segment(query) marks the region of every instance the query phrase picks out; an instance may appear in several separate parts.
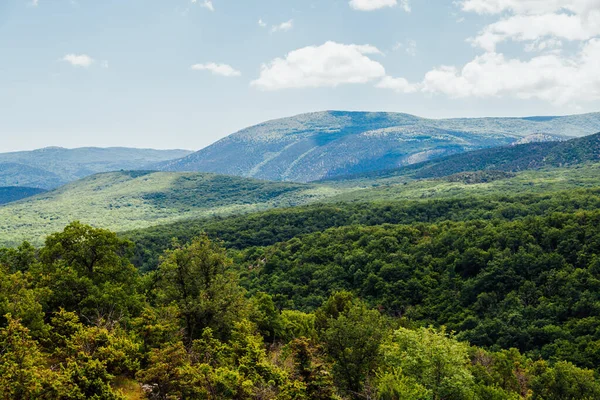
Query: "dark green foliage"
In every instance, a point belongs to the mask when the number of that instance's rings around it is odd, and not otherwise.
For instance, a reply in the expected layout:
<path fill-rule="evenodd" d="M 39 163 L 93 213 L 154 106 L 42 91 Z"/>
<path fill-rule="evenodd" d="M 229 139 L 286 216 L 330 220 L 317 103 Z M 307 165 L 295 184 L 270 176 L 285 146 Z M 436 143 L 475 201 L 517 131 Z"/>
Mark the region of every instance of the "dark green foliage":
<path fill-rule="evenodd" d="M 113 233 L 76 223 L 49 237 L 39 252 L 25 243 L 18 249 L 0 251 L 0 399 L 118 400 L 130 398 L 232 400 L 347 400 L 368 398 L 386 400 L 459 400 L 596 399 L 600 394 L 600 384 L 595 372 L 580 365 L 598 369 L 597 342 L 599 277 L 600 211 L 532 217 L 517 221 L 476 221 L 413 225 L 351 226 L 303 236 L 271 247 L 249 249 L 235 258 L 261 259 L 259 263 L 234 265 L 221 245 L 202 235 L 185 245 L 176 244 L 164 254 L 159 269 L 142 277 L 128 261 L 132 244 Z M 238 273 L 242 271 L 253 296 L 238 285 Z M 459 332 L 455 335 L 444 328 L 418 327 L 425 324 L 445 324 Z M 496 350 L 471 346 L 464 338 Z M 288 306 L 317 311 L 304 313 Z M 528 351 L 528 356 L 518 351 L 513 345 Z"/>
<path fill-rule="evenodd" d="M 249 205 L 271 201 L 282 195 L 305 189 L 305 185 L 290 183 L 280 183 L 209 174 L 187 174 L 176 179 L 171 188 L 159 192 L 144 194 L 142 198 L 160 208 L 208 208 L 238 205 Z"/>
<path fill-rule="evenodd" d="M 135 268 L 129 261 L 132 242 L 118 238 L 116 234 L 106 230 L 94 228 L 75 222 L 66 227 L 64 231 L 49 236 L 39 255 L 40 263 L 32 268 L 33 272 L 43 284 L 52 287 L 51 293 L 46 301 L 51 310 L 64 309 L 76 312 L 88 319 L 117 319 L 130 316 L 138 312 L 142 304 L 141 296 L 138 291 L 139 287 L 139 276 Z"/>
<path fill-rule="evenodd" d="M 317 204 L 308 206 L 262 212 L 248 215 L 186 221 L 126 233 L 122 235 L 136 243 L 133 263 L 144 271 L 156 269 L 159 256 L 170 247 L 173 237 L 184 243 L 203 233 L 214 239 L 222 240 L 228 249 L 243 249 L 256 246 L 268 246 L 304 234 L 322 231 L 329 228 L 351 225 L 410 224 L 416 222 L 434 222 L 446 220 L 457 221 L 475 219 L 506 219 L 511 220 L 534 215 L 546 215 L 556 212 L 570 212 L 578 210 L 592 210 L 600 208 L 600 189 L 589 189 L 549 194 L 535 195 L 475 197 L 421 201 L 412 201 L 373 203 L 342 203 L 330 205 Z"/>
<path fill-rule="evenodd" d="M 480 346 L 515 347 L 536 356 L 571 361 L 588 368 L 600 368 L 600 353 L 594 350 L 600 338 L 597 328 L 600 324 L 600 262 L 597 255 L 600 251 L 600 212 L 582 212 L 574 214 L 556 214 L 546 217 L 533 217 L 513 222 L 489 221 L 474 221 L 461 223 L 417 224 L 412 226 L 390 225 L 371 227 L 354 226 L 333 229 L 299 238 L 261 250 L 259 269 L 243 268 L 244 285 L 251 289 L 270 292 L 281 306 L 291 306 L 303 310 L 313 310 L 333 293 L 342 290 L 351 291 L 392 316 L 402 316 L 425 324 L 444 325 L 459 332 L 459 337 Z M 256 265 L 256 251 L 247 251 L 249 265 Z"/>

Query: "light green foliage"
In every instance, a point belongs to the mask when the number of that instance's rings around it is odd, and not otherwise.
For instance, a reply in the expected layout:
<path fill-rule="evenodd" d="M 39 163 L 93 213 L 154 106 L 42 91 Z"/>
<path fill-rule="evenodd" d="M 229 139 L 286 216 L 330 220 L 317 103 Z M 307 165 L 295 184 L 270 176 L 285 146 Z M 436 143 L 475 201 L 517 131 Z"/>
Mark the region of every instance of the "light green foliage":
<path fill-rule="evenodd" d="M 432 392 L 419 383 L 416 379 L 407 376 L 402 373 L 402 369 L 398 367 L 392 367 L 386 371 L 378 374 L 375 380 L 376 391 L 378 399 L 383 400 L 430 400 Z"/>
<path fill-rule="evenodd" d="M 41 302 L 48 296 L 49 290 L 42 288 L 36 288 L 30 273 L 17 272 L 12 274 L 7 271 L 7 267 L 0 266 L 0 326 L 5 326 L 7 322 L 3 316 L 9 314 L 16 318 L 31 331 L 34 336 L 39 337 L 45 335 L 47 328 L 44 323 L 44 314 Z"/>
<path fill-rule="evenodd" d="M 36 399 L 51 399 L 52 383 L 56 378 L 55 374 L 45 366 L 45 359 L 38 346 L 31 338 L 28 330 L 17 320 L 13 319 L 10 315 L 5 315 L 8 322 L 6 327 L 0 329 L 0 396 L 3 400 Z"/>
<path fill-rule="evenodd" d="M 553 367 L 549 366 L 546 362 L 540 361 L 534 366 L 532 371 L 535 376 L 531 384 L 534 394 L 532 400 L 591 400 L 600 398 L 600 384 L 595 378 L 593 371 L 577 369 L 573 364 L 562 361 L 556 363 Z"/>
<path fill-rule="evenodd" d="M 293 339 L 302 337 L 309 338 L 316 338 L 317 334 L 315 326 L 315 315 L 311 313 L 306 313 L 295 310 L 282 310 L 281 315 L 283 329 L 282 338 L 284 342 L 288 342 Z"/>
<path fill-rule="evenodd" d="M 365 380 L 370 376 L 377 366 L 380 359 L 380 347 L 385 337 L 386 333 L 383 320 L 378 311 L 367 309 L 366 305 L 361 302 L 354 302 L 345 310 L 340 312 L 338 316 L 331 317 L 323 334 L 323 339 L 327 352 L 334 363 L 333 368 L 334 376 L 338 384 L 351 393 L 357 393 L 362 390 Z"/>
<path fill-rule="evenodd" d="M 468 344 L 458 342 L 451 337 L 448 337 L 445 331 L 437 332 L 430 328 L 422 328 L 415 330 L 400 328 L 394 332 L 390 342 L 383 346 L 384 365 L 392 365 L 400 368 L 403 375 L 417 382 L 428 390 L 430 398 L 435 400 L 444 399 L 471 399 L 474 395 L 474 379 L 468 368 L 469 363 Z M 399 380 L 404 384 L 408 383 L 404 380 Z M 391 373 L 397 375 L 397 370 Z"/>
<path fill-rule="evenodd" d="M 202 218 L 259 211 L 277 207 L 288 207 L 316 201 L 341 192 L 325 186 L 267 182 L 241 178 L 198 173 L 132 172 L 114 172 L 92 176 L 66 185 L 44 194 L 0 207 L 0 245 L 15 245 L 27 239 L 36 245 L 41 244 L 45 236 L 61 229 L 74 219 L 90 225 L 121 231 L 141 228 L 194 218 Z"/>

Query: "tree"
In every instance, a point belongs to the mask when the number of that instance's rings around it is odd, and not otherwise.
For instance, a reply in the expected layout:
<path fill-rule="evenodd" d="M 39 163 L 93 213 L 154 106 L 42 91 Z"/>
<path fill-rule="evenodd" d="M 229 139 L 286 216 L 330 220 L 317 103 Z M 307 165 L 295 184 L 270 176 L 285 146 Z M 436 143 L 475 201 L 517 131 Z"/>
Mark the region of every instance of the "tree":
<path fill-rule="evenodd" d="M 137 270 L 130 262 L 132 243 L 119 238 L 116 234 L 107 230 L 94 228 L 74 221 L 61 232 L 49 236 L 40 252 L 41 265 L 37 272 L 39 283 L 52 289 L 52 294 L 48 300 L 48 307 L 53 311 L 63 308 L 69 311 L 76 311 L 90 322 L 100 319 L 115 320 L 135 314 L 142 308 L 142 296 L 138 293 L 139 277 Z"/>
<path fill-rule="evenodd" d="M 323 334 L 323 339 L 326 351 L 334 363 L 333 368 L 334 376 L 339 386 L 352 393 L 356 394 L 362 390 L 365 381 L 377 367 L 380 359 L 380 346 L 385 336 L 384 322 L 378 311 L 367 309 L 366 305 L 359 301 L 354 301 L 346 312 L 342 311 L 337 318 L 330 318 L 327 324 L 328 328 Z"/>
<path fill-rule="evenodd" d="M 247 313 L 247 303 L 244 297 L 244 293 L 237 282 L 237 277 L 226 269 L 231 263 L 223 248 L 210 240 L 204 234 L 185 246 L 178 246 L 174 249 L 166 252 L 157 272 L 159 294 L 158 301 L 165 305 L 176 305 L 183 322 L 188 343 L 199 336 L 204 328 L 209 327 L 220 337 L 228 337 L 234 322 L 242 319 Z"/>
<path fill-rule="evenodd" d="M 384 364 L 400 368 L 402 375 L 417 382 L 430 392 L 431 399 L 436 400 L 449 399 L 471 399 L 475 396 L 473 392 L 474 380 L 468 368 L 470 362 L 468 352 L 469 347 L 467 343 L 462 343 L 447 335 L 444 330 L 438 332 L 431 328 L 422 328 L 415 330 L 400 328 L 394 332 L 390 341 L 383 346 Z"/>
<path fill-rule="evenodd" d="M 9 324 L 4 328 L 0 329 L 0 398 L 5 400 L 32 399 L 52 399 L 52 384 L 57 378 L 56 374 L 46 367 L 47 361 L 39 349 L 38 344 L 29 336 L 29 330 L 9 314 L 5 316 Z"/>
<path fill-rule="evenodd" d="M 535 376 L 531 384 L 533 391 L 533 400 L 590 400 L 600 398 L 600 385 L 594 376 L 594 372 L 590 370 L 586 370 L 578 368 L 571 363 L 563 361 L 557 362 L 554 366 L 550 367 L 546 361 L 539 361 L 533 367 L 531 373 Z"/>

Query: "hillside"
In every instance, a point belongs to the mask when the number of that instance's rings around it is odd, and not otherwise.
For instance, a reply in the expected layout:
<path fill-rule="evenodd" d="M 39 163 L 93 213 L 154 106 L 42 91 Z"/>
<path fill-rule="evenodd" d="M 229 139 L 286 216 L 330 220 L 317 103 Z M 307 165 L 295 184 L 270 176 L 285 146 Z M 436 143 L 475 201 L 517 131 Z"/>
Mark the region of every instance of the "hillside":
<path fill-rule="evenodd" d="M 0 153 L 0 186 L 22 186 L 49 189 L 55 188 L 61 185 L 96 173 L 123 170 L 131 170 L 142 169 L 152 164 L 182 157 L 191 152 L 184 150 L 164 150 L 121 148 L 83 148 L 69 149 L 53 147 L 38 150 L 7 153 Z"/>
<path fill-rule="evenodd" d="M 197 173 L 173 173 L 136 171 L 97 174 L 34 197 L 0 207 L 0 245 L 11 245 L 27 240 L 39 245 L 45 235 L 58 229 L 75 220 L 120 231 L 150 226 L 195 217 L 232 214 L 307 203 L 338 193 L 332 189 L 304 184 L 269 182 L 243 178 Z"/>
<path fill-rule="evenodd" d="M 467 172 L 488 171 L 492 173 L 499 172 L 517 172 L 545 168 L 573 166 L 586 163 L 592 163 L 600 161 L 600 133 L 589 136 L 556 142 L 536 142 L 485 149 L 454 155 L 396 169 L 345 176 L 323 181 L 324 183 L 339 182 L 346 182 L 350 184 L 356 184 L 356 182 L 383 182 L 395 177 L 402 177 L 414 179 L 435 178 L 446 177 Z"/>
<path fill-rule="evenodd" d="M 0 207 L 0 245 L 14 245 L 26 239 L 39 245 L 43 236 L 74 220 L 79 220 L 97 226 L 103 226 L 120 232 L 196 218 L 203 218 L 219 215 L 231 215 L 318 202 L 330 203 L 405 200 L 422 200 L 440 198 L 459 198 L 471 195 L 500 195 L 524 193 L 542 193 L 576 189 L 598 187 L 600 163 L 572 167 L 525 171 L 515 174 L 490 174 L 482 178 L 469 176 L 450 179 L 414 180 L 403 176 L 380 179 L 305 184 L 263 181 L 245 178 L 198 173 L 138 172 L 118 172 L 95 175 L 67 185 L 50 192 Z"/>
<path fill-rule="evenodd" d="M 202 150 L 181 159 L 160 164 L 159 169 L 169 171 L 194 171 L 211 172 L 273 180 L 307 182 L 325 178 L 394 168 L 467 151 L 511 144 L 551 139 L 558 140 L 567 137 L 580 137 L 600 131 L 600 113 L 560 117 L 446 119 L 436 120 L 422 118 L 406 114 L 332 111 L 307 114 L 266 122 L 235 133 Z"/>
<path fill-rule="evenodd" d="M 0 187 L 0 205 L 16 201 L 39 194 L 45 192 L 45 190 L 36 188 L 20 187 Z"/>

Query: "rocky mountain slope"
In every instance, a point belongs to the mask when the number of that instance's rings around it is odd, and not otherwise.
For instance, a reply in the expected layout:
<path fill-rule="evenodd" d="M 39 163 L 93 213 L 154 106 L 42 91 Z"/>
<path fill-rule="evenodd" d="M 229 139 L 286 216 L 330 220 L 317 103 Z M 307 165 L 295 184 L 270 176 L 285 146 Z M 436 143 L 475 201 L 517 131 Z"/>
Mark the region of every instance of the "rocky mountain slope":
<path fill-rule="evenodd" d="M 233 134 L 204 149 L 178 160 L 161 163 L 157 168 L 167 171 L 203 171 L 273 180 L 307 182 L 336 176 L 388 169 L 417 163 L 462 152 L 506 145 L 513 143 L 546 140 L 560 140 L 566 137 L 580 137 L 600 131 L 600 113 L 560 117 L 445 119 L 441 120 L 426 119 L 406 114 L 332 111 L 307 114 L 266 122 Z"/>

